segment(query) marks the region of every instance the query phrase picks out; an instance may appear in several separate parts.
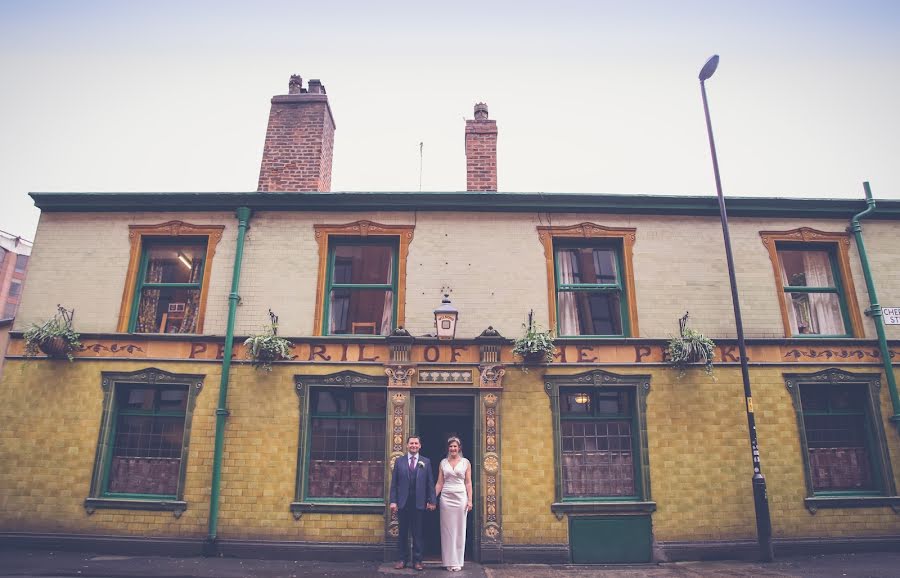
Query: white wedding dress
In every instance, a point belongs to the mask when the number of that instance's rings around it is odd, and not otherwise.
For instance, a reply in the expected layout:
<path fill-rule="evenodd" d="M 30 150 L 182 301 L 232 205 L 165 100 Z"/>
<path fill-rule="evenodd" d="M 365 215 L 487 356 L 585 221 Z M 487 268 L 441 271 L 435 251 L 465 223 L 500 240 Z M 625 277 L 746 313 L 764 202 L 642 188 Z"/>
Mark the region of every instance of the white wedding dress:
<path fill-rule="evenodd" d="M 444 482 L 440 497 L 440 513 L 442 565 L 449 568 L 456 567 L 463 567 L 464 561 L 467 509 L 468 498 L 465 484 L 466 472 L 470 466 L 469 460 L 461 458 L 457 463 L 455 468 L 451 467 L 447 459 L 443 459 L 440 464 Z"/>

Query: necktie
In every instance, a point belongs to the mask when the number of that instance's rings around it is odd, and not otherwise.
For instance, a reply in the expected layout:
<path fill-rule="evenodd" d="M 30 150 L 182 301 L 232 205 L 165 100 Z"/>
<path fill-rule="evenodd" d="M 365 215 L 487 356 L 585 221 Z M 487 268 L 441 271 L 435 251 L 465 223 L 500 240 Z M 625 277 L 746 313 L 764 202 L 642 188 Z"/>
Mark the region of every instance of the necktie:
<path fill-rule="evenodd" d="M 410 472 L 414 472 L 415 470 L 416 460 L 414 456 L 411 456 L 409 460 L 409 468 Z"/>

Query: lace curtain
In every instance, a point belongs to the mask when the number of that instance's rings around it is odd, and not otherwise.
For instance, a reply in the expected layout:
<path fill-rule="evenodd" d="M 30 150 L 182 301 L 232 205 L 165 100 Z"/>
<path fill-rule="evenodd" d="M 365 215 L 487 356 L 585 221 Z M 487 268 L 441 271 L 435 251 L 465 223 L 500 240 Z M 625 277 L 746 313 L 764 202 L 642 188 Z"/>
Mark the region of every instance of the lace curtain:
<path fill-rule="evenodd" d="M 557 292 L 560 335 L 581 335 L 581 328 L 577 310 L 577 306 L 574 291 Z M 578 272 L 577 251 L 571 250 L 562 250 L 557 253 L 557 258 L 559 262 L 559 285 L 575 283 Z"/>
<path fill-rule="evenodd" d="M 200 291 L 198 290 L 189 290 L 185 302 L 185 309 L 184 318 L 181 324 L 178 328 L 178 333 L 194 333 L 196 329 Z M 203 263 L 203 259 L 196 257 L 193 260 L 191 274 L 189 283 L 202 283 Z"/>
<path fill-rule="evenodd" d="M 142 333 L 158 332 L 157 323 L 157 312 L 160 295 L 160 289 L 144 289 L 142 294 L 139 308 L 137 332 Z M 145 283 L 158 283 L 162 281 L 164 266 L 163 260 L 151 259 L 148 264 L 148 269 Z"/>
<path fill-rule="evenodd" d="M 799 294 L 788 294 L 792 305 L 787 309 L 793 334 L 811 334 L 840 335 L 845 333 L 838 295 L 834 293 L 805 293 Z M 803 272 L 805 279 L 805 287 L 834 287 L 830 257 L 825 251 L 802 251 Z M 784 286 L 789 289 L 790 285 L 786 268 L 782 261 L 782 274 Z M 793 295 L 802 295 L 796 300 Z"/>

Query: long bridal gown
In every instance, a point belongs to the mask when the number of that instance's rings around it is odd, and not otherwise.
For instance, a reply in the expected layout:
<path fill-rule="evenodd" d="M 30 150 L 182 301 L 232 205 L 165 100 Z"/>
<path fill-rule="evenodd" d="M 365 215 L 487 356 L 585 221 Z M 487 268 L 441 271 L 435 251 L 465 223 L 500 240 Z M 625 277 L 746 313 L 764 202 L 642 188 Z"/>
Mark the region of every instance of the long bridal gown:
<path fill-rule="evenodd" d="M 460 458 L 455 467 L 451 467 L 447 459 L 443 459 L 440 465 L 444 481 L 440 497 L 440 513 L 441 535 L 442 565 L 449 568 L 456 567 L 463 567 L 464 563 L 466 524 L 467 512 L 466 508 L 468 501 L 465 483 L 466 472 L 470 465 L 468 459 Z"/>

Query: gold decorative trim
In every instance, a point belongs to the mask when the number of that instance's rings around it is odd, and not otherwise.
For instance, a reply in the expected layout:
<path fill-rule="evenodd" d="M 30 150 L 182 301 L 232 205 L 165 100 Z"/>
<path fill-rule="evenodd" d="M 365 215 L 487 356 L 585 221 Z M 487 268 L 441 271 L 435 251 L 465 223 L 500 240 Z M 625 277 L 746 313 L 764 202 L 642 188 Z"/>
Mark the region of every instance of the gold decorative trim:
<path fill-rule="evenodd" d="M 315 238 L 318 244 L 319 253 L 318 277 L 314 318 L 313 335 L 317 336 L 322 335 L 322 317 L 325 295 L 325 286 L 328 252 L 330 237 L 335 236 L 343 236 L 358 237 L 365 239 L 371 237 L 397 237 L 399 245 L 397 263 L 398 270 L 397 293 L 397 318 L 394 323 L 397 328 L 405 325 L 405 302 L 407 267 L 407 261 L 409 246 L 413 238 L 414 225 L 385 225 L 365 220 L 355 222 L 341 225 L 314 225 Z"/>
<path fill-rule="evenodd" d="M 392 366 L 385 366 L 384 372 L 389 376 L 388 387 L 402 387 L 407 388 L 411 387 L 411 382 L 413 374 L 417 371 L 414 367 L 401 365 L 394 365 Z"/>
<path fill-rule="evenodd" d="M 537 227 L 539 239 L 544 248 L 547 278 L 549 314 L 549 325 L 555 332 L 557 329 L 555 264 L 554 260 L 554 239 L 571 238 L 598 239 L 606 238 L 613 239 L 621 239 L 623 250 L 624 288 L 627 300 L 630 333 L 627 337 L 640 337 L 639 329 L 633 265 L 633 247 L 636 241 L 636 228 L 612 228 L 586 222 L 580 224 L 569 226 L 541 226 Z"/>
<path fill-rule="evenodd" d="M 117 331 L 121 333 L 127 332 L 135 293 L 144 239 L 150 237 L 167 237 L 194 236 L 207 238 L 207 248 L 197 320 L 196 334 L 202 334 L 213 259 L 217 245 L 221 239 L 225 227 L 221 225 L 195 225 L 178 220 L 154 225 L 129 225 L 130 256 L 118 322 Z"/>
<path fill-rule="evenodd" d="M 502 388 L 502 379 L 505 374 L 505 370 L 502 365 L 494 364 L 484 365 L 479 366 L 480 372 L 480 387 L 485 388 Z"/>
<path fill-rule="evenodd" d="M 391 426 L 389 432 L 389 440 L 390 454 L 388 468 L 385 478 L 385 492 L 387 495 L 389 488 L 389 482 L 391 478 L 396 460 L 406 453 L 404 436 L 407 422 L 407 402 L 409 398 L 407 394 L 401 391 L 388 392 L 391 403 Z M 396 512 L 388 510 L 385 523 L 385 539 L 396 539 L 399 535 L 399 520 Z"/>
<path fill-rule="evenodd" d="M 484 454 L 482 465 L 484 473 L 484 482 L 483 503 L 484 513 L 482 533 L 486 539 L 492 542 L 498 542 L 502 540 L 501 532 L 499 494 L 500 458 L 498 442 L 499 438 L 499 405 L 500 397 L 498 393 L 491 392 L 482 395 L 481 399 L 483 407 L 483 426 L 484 436 L 483 440 Z"/>
<path fill-rule="evenodd" d="M 826 232 L 806 227 L 785 231 L 763 231 L 759 233 L 763 243 L 767 250 L 773 267 L 774 279 L 782 317 L 784 334 L 787 338 L 792 336 L 789 318 L 787 301 L 782 280 L 782 271 L 777 252 L 777 242 L 800 242 L 812 245 L 818 244 L 837 248 L 838 266 L 844 291 L 844 301 L 848 309 L 851 324 L 850 331 L 853 337 L 860 338 L 864 337 L 863 325 L 851 272 L 849 257 L 850 235 L 845 232 Z"/>

